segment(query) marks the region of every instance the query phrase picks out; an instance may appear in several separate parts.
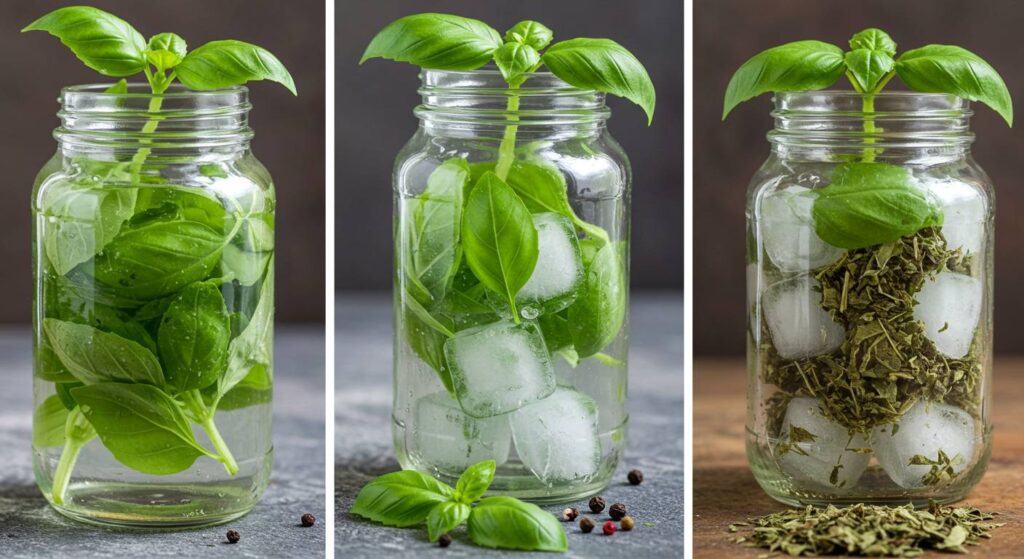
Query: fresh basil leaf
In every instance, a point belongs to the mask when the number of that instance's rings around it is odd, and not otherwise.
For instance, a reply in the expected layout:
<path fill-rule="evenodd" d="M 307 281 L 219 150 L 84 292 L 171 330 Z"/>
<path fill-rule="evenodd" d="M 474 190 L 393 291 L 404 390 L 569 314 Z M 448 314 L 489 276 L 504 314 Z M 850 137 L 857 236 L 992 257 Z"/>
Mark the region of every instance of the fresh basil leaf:
<path fill-rule="evenodd" d="M 430 511 L 426 519 L 429 541 L 436 542 L 442 535 L 450 532 L 468 520 L 472 508 L 467 504 L 459 502 L 447 501 L 436 504 Z"/>
<path fill-rule="evenodd" d="M 538 240 L 530 212 L 513 190 L 492 172 L 486 172 L 469 194 L 464 216 L 462 233 L 466 262 L 478 279 L 488 288 L 500 294 L 508 300 L 514 317 L 518 315 L 515 299 L 517 293 L 530 278 L 538 258 Z"/>
<path fill-rule="evenodd" d="M 83 300 L 72 293 L 63 292 L 58 295 L 55 317 L 65 321 L 88 325 L 138 343 L 153 353 L 157 353 L 157 347 L 154 339 L 142 324 L 125 311 L 94 301 Z"/>
<path fill-rule="evenodd" d="M 645 68 L 626 48 L 609 39 L 576 38 L 553 44 L 542 56 L 542 60 L 551 72 L 564 81 L 578 88 L 593 89 L 623 97 L 639 105 L 647 114 L 649 124 L 652 120 L 655 107 L 655 88 Z"/>
<path fill-rule="evenodd" d="M 889 54 L 882 52 L 865 49 L 856 49 L 845 54 L 845 62 L 848 70 L 854 77 L 861 91 L 868 93 L 874 92 L 879 82 L 895 68 L 895 62 Z"/>
<path fill-rule="evenodd" d="M 470 539 L 477 545 L 492 548 L 563 552 L 568 549 L 568 545 L 566 535 L 557 518 L 534 504 L 526 503 L 512 497 L 496 496 L 482 500 L 471 512 L 467 526 Z"/>
<path fill-rule="evenodd" d="M 247 376 L 254 366 L 262 364 L 270 368 L 273 363 L 272 346 L 274 307 L 274 259 L 271 258 L 259 292 L 259 300 L 251 318 L 243 331 L 229 343 L 227 369 L 218 381 L 218 393 L 223 396 Z"/>
<path fill-rule="evenodd" d="M 784 91 L 802 91 L 823 89 L 835 83 L 846 71 L 843 52 L 839 47 L 819 41 L 807 40 L 788 43 L 762 51 L 744 63 L 733 75 L 726 90 L 722 119 L 724 120 L 732 109 L 740 103 L 767 92 Z"/>
<path fill-rule="evenodd" d="M 180 82 L 190 89 L 198 91 L 214 90 L 242 84 L 257 80 L 270 80 L 281 84 L 296 96 L 296 87 L 291 76 L 280 60 L 267 50 L 255 45 L 235 40 L 219 40 L 207 43 L 189 52 L 175 68 L 176 75 Z"/>
<path fill-rule="evenodd" d="M 144 384 L 99 383 L 72 389 L 72 394 L 105 446 L 119 462 L 142 473 L 154 475 L 168 475 L 186 470 L 202 455 L 214 457 L 195 440 L 190 423 L 174 399 L 159 388 Z"/>
<path fill-rule="evenodd" d="M 534 47 L 516 42 L 507 42 L 497 49 L 494 54 L 494 60 L 505 81 L 511 84 L 517 85 L 523 82 L 522 76 L 532 70 L 539 63 L 540 55 Z"/>
<path fill-rule="evenodd" d="M 487 460 L 471 466 L 464 471 L 457 482 L 455 489 L 455 494 L 458 501 L 468 505 L 482 497 L 493 481 L 496 471 L 496 462 L 493 460 Z"/>
<path fill-rule="evenodd" d="M 65 439 L 65 425 L 68 415 L 68 410 L 57 395 L 51 395 L 42 402 L 34 411 L 32 425 L 33 432 L 32 443 L 33 447 L 37 449 L 62 446 Z"/>
<path fill-rule="evenodd" d="M 128 91 L 127 80 L 122 78 L 112 85 L 103 91 L 106 93 L 126 95 Z"/>
<path fill-rule="evenodd" d="M 78 405 L 71 394 L 71 390 L 84 385 L 83 383 L 75 381 L 77 382 L 59 382 L 55 384 L 55 390 L 57 396 L 68 411 L 72 410 Z"/>
<path fill-rule="evenodd" d="M 272 255 L 272 252 L 249 252 L 232 243 L 225 247 L 220 262 L 223 276 L 228 280 L 233 280 L 244 286 L 251 286 L 256 284 L 262 277 Z"/>
<path fill-rule="evenodd" d="M 88 67 L 108 76 L 127 76 L 142 72 L 146 65 L 146 40 L 130 24 L 109 13 L 92 7 L 75 6 L 58 9 L 45 15 L 26 27 L 22 31 L 45 31 L 58 38 Z"/>
<path fill-rule="evenodd" d="M 206 279 L 218 263 L 227 240 L 224 234 L 199 221 L 159 219 L 124 230 L 95 258 L 94 277 L 118 295 L 137 300 L 149 301 L 177 292 L 189 284 Z"/>
<path fill-rule="evenodd" d="M 110 381 L 145 383 L 160 386 L 164 385 L 164 376 L 159 362 L 153 353 L 137 343 L 117 335 L 101 331 L 93 327 L 49 318 L 43 319 L 43 330 L 51 346 L 63 365 L 78 380 L 86 384 L 91 384 Z"/>
<path fill-rule="evenodd" d="M 427 179 L 427 186 L 423 193 L 407 202 L 411 212 L 404 246 L 400 249 L 405 253 L 407 277 L 417 298 L 422 304 L 432 306 L 443 299 L 461 260 L 460 243 L 464 194 L 470 173 L 468 163 L 462 158 L 453 158 L 446 161 L 436 168 Z"/>
<path fill-rule="evenodd" d="M 490 61 L 494 53 L 502 44 L 501 36 L 497 31 L 481 21 L 448 14 L 422 13 L 401 18 L 388 25 L 373 38 L 360 60 L 360 64 L 370 59 L 377 57 L 414 64 L 424 68 L 467 71 L 478 69 Z"/>
<path fill-rule="evenodd" d="M 623 265 L 615 243 L 604 243 L 589 260 L 587 256 L 596 244 L 592 241 L 581 241 L 581 246 L 586 272 L 584 286 L 576 301 L 568 309 L 569 328 L 575 350 L 579 358 L 587 358 L 599 352 L 617 336 L 623 325 L 626 313 L 626 285 Z"/>
<path fill-rule="evenodd" d="M 178 35 L 173 33 L 161 33 L 150 38 L 146 52 L 147 60 L 161 72 L 175 67 L 183 60 L 187 53 L 187 45 L 184 39 Z"/>
<path fill-rule="evenodd" d="M 263 364 L 257 364 L 252 367 L 244 378 L 225 394 L 221 398 L 217 404 L 217 410 L 224 410 L 228 411 L 271 402 L 272 398 L 272 378 L 270 366 Z M 203 391 L 207 399 L 207 404 L 210 405 L 216 397 L 216 386 L 212 386 Z"/>
<path fill-rule="evenodd" d="M 528 20 L 524 20 L 516 24 L 505 33 L 505 42 L 517 42 L 529 46 L 538 51 L 544 49 L 553 40 L 553 31 L 539 22 Z"/>
<path fill-rule="evenodd" d="M 834 171 L 829 185 L 817 191 L 813 207 L 816 232 L 820 238 L 829 244 L 844 249 L 863 248 L 893 241 L 924 228 L 942 224 L 941 210 L 926 192 L 915 185 L 909 170 L 904 167 L 876 162 L 850 162 L 838 166 Z"/>
<path fill-rule="evenodd" d="M 216 382 L 224 373 L 227 366 L 228 348 L 231 333 L 229 319 L 223 296 L 217 286 L 209 283 L 194 283 L 181 292 L 164 313 L 159 330 L 158 341 L 160 356 L 165 367 L 166 383 L 177 391 L 185 391 L 204 388 Z"/>
<path fill-rule="evenodd" d="M 406 301 L 403 321 L 405 338 L 415 354 L 437 372 L 445 388 L 450 393 L 454 392 L 447 360 L 443 348 L 447 339 L 453 335 L 454 325 L 442 315 L 437 317 L 433 316 L 420 305 L 411 294 L 405 294 Z"/>
<path fill-rule="evenodd" d="M 909 87 L 917 91 L 950 94 L 974 101 L 979 101 L 988 105 L 1000 115 L 1012 127 L 1013 115 L 1012 100 L 1006 85 L 996 70 L 976 54 L 958 46 L 933 44 L 904 52 L 896 61 L 896 71 L 902 81 Z"/>
<path fill-rule="evenodd" d="M 429 476 L 413 470 L 406 470 L 382 475 L 371 481 L 360 490 L 351 508 L 352 514 L 390 526 L 405 527 L 417 525 L 424 522 L 432 509 L 438 504 L 449 501 L 455 491 L 449 486 Z"/>
<path fill-rule="evenodd" d="M 564 310 L 558 313 L 546 313 L 541 315 L 537 318 L 538 324 L 541 328 L 547 349 L 551 354 L 561 350 L 572 347 L 573 342 L 569 327 L 568 311 Z"/>
<path fill-rule="evenodd" d="M 91 259 L 114 239 L 125 222 L 133 215 L 137 190 L 126 188 L 94 188 L 71 183 L 50 184 L 41 189 L 40 212 L 44 218 L 40 232 L 45 253 L 55 272 L 64 276 L 75 267 Z M 107 180 L 115 170 L 110 167 L 100 180 Z"/>
<path fill-rule="evenodd" d="M 853 35 L 849 42 L 850 50 L 865 49 L 881 53 L 888 54 L 890 57 L 895 56 L 897 46 L 893 39 L 885 32 L 876 28 L 868 28 Z"/>

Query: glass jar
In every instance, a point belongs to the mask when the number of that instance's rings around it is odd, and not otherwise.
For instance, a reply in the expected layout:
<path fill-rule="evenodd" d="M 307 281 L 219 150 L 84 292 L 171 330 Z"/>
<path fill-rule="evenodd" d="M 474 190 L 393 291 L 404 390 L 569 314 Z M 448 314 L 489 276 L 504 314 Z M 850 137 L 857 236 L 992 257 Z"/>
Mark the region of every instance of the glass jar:
<path fill-rule="evenodd" d="M 866 97 L 853 92 L 776 93 L 771 155 L 754 177 L 748 190 L 748 400 L 747 451 L 756 479 L 769 495 L 787 504 L 903 503 L 951 502 L 961 498 L 983 477 L 991 446 L 992 266 L 994 195 L 989 179 L 971 157 L 970 107 L 966 100 L 943 94 L 887 93 Z"/>
<path fill-rule="evenodd" d="M 196 526 L 228 521 L 251 510 L 268 485 L 272 459 L 271 423 L 274 217 L 275 198 L 271 176 L 249 150 L 248 91 L 243 87 L 200 93 L 176 87 L 154 96 L 142 85 L 131 85 L 127 94 L 106 93 L 104 86 L 68 86 L 62 91 L 56 153 L 37 176 L 33 193 L 34 325 L 34 470 L 40 490 L 58 511 L 74 519 L 104 524 L 158 526 Z"/>
<path fill-rule="evenodd" d="M 519 90 L 510 90 L 496 69 L 469 72 L 423 71 L 420 91 L 424 102 L 415 110 L 420 127 L 398 156 L 394 173 L 395 300 L 393 438 L 401 467 L 425 472 L 453 485 L 466 467 L 488 459 L 498 463 L 490 494 L 510 495 L 538 502 L 564 502 L 593 494 L 607 485 L 623 453 L 628 418 L 626 406 L 630 170 L 626 156 L 604 127 L 609 114 L 601 93 L 573 88 L 547 72 L 534 74 Z M 511 282 L 512 297 L 496 288 L 486 263 L 489 257 L 509 276 L 519 274 L 521 286 Z M 536 261 L 515 261 L 530 250 L 536 238 Z"/>

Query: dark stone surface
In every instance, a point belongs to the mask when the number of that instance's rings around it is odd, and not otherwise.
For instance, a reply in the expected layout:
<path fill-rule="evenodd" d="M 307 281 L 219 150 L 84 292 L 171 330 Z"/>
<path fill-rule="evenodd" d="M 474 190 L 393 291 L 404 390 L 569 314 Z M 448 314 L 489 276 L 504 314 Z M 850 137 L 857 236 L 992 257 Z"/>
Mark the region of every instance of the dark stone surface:
<path fill-rule="evenodd" d="M 609 488 L 602 493 L 608 503 L 624 502 L 637 523 L 635 530 L 607 537 L 600 534 L 600 524 L 592 534 L 582 534 L 575 524 L 565 524 L 569 538 L 569 557 L 592 558 L 644 558 L 681 557 L 683 544 L 683 312 L 681 295 L 639 295 L 632 297 L 629 401 L 631 420 L 627 453 Z M 373 477 L 398 469 L 391 443 L 389 414 L 391 409 L 391 298 L 361 295 L 340 297 L 336 313 L 335 474 L 336 537 L 335 546 L 337 557 L 356 558 L 414 556 L 475 557 L 548 557 L 552 554 L 490 551 L 471 545 L 460 530 L 450 548 L 441 549 L 427 542 L 426 530 L 389 528 L 354 518 L 347 513 L 358 490 Z M 625 476 L 632 467 L 644 471 L 644 484 L 630 487 Z M 589 512 L 585 502 L 570 505 Z M 553 512 L 560 512 L 565 506 L 547 507 Z M 606 514 L 594 520 L 607 520 Z"/>
<path fill-rule="evenodd" d="M 322 519 L 324 515 L 324 348 L 321 328 L 278 328 L 275 349 L 274 439 L 275 459 L 271 483 L 259 505 L 249 515 L 223 526 L 182 531 L 118 530 L 94 527 L 69 520 L 50 509 L 34 483 L 31 461 L 31 338 L 28 329 L 0 329 L 0 481 L 0 556 L 7 558 L 54 557 L 88 558 L 93 557 L 324 557 L 325 531 L 322 521 L 310 529 L 299 526 L 300 515 L 308 511 Z M 239 544 L 229 545 L 224 535 L 229 528 L 239 531 L 242 538 Z"/>

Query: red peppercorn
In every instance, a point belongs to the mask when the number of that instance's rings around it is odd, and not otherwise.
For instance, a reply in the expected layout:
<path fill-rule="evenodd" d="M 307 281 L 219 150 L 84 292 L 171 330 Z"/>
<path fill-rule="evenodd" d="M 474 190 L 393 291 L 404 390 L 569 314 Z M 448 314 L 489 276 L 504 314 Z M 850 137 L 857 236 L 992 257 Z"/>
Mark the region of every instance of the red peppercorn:
<path fill-rule="evenodd" d="M 616 531 L 616 527 L 613 521 L 607 521 L 603 523 L 602 528 L 603 533 L 607 536 L 613 535 Z"/>

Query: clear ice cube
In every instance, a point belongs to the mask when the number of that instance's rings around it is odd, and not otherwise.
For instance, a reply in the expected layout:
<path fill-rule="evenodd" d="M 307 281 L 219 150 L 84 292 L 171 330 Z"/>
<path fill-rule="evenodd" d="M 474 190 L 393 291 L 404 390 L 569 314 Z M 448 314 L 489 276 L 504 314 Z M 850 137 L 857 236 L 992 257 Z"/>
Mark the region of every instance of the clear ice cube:
<path fill-rule="evenodd" d="M 412 426 L 414 440 L 413 451 L 426 463 L 449 475 L 458 476 L 469 466 L 485 460 L 493 460 L 500 465 L 507 461 L 511 445 L 511 434 L 507 416 L 488 418 L 476 418 L 466 415 L 455 400 L 446 392 L 439 392 L 419 398 L 416 403 L 415 420 Z"/>
<path fill-rule="evenodd" d="M 962 358 L 969 352 L 980 317 L 983 293 L 981 282 L 973 277 L 953 272 L 942 272 L 926 281 L 920 292 L 915 295 L 917 303 L 914 308 L 914 318 L 922 322 L 925 328 L 925 335 L 933 342 L 940 353 L 952 358 Z"/>
<path fill-rule="evenodd" d="M 969 253 L 979 253 L 983 248 L 988 217 L 987 195 L 973 185 L 958 181 L 928 183 L 927 189 L 939 203 L 943 213 L 943 223 L 941 230 L 947 242 L 947 247 L 953 250 L 960 248 Z"/>
<path fill-rule="evenodd" d="M 516 451 L 521 461 L 541 480 L 545 482 L 588 480 L 598 472 L 601 459 L 601 445 L 599 437 L 597 404 L 588 396 L 569 388 L 559 387 L 553 394 L 539 402 L 523 407 L 509 416 Z"/>
<path fill-rule="evenodd" d="M 538 237 L 538 259 L 532 275 L 518 293 L 516 298 L 522 315 L 528 318 L 534 318 L 543 312 L 556 312 L 569 306 L 575 299 L 584 279 L 584 274 L 579 243 L 573 224 L 565 217 L 558 213 L 534 213 L 533 218 Z"/>
<path fill-rule="evenodd" d="M 811 270 L 834 262 L 843 254 L 843 250 L 826 243 L 816 234 L 812 210 L 817 193 L 803 186 L 791 186 L 769 194 L 762 200 L 760 218 L 762 236 L 765 250 L 771 260 L 780 270 L 792 272 Z"/>
<path fill-rule="evenodd" d="M 555 390 L 555 374 L 539 326 L 534 322 L 526 320 L 517 325 L 510 321 L 501 321 L 460 331 L 446 341 L 444 347 L 456 396 L 464 412 L 473 417 L 490 417 L 510 412 L 548 396 Z"/>
<path fill-rule="evenodd" d="M 840 347 L 844 341 L 845 329 L 833 320 L 830 314 L 820 306 L 821 296 L 819 281 L 807 275 L 802 275 L 775 283 L 767 287 L 761 295 L 762 309 L 769 328 L 773 345 L 783 359 L 800 359 L 828 353 Z"/>
<path fill-rule="evenodd" d="M 871 456 L 866 450 L 868 446 L 864 436 L 856 433 L 851 434 L 848 429 L 823 415 L 818 398 L 796 397 L 789 402 L 783 422 L 780 442 L 790 447 L 783 453 L 777 445 L 775 450 L 779 463 L 790 476 L 804 483 L 834 491 L 851 490 L 866 469 Z M 800 442 L 796 440 L 790 441 L 791 426 L 801 429 L 813 436 L 813 441 Z"/>
<path fill-rule="evenodd" d="M 940 449 L 948 458 L 956 475 L 965 470 L 973 461 L 976 434 L 974 419 L 962 409 L 942 403 L 918 401 L 897 421 L 898 429 L 894 430 L 893 425 L 878 426 L 872 430 L 871 444 L 875 457 L 895 483 L 904 488 L 920 488 L 928 485 L 926 478 L 932 470 L 932 466 L 926 464 L 910 465 L 911 460 L 917 455 L 932 461 L 938 461 Z"/>

